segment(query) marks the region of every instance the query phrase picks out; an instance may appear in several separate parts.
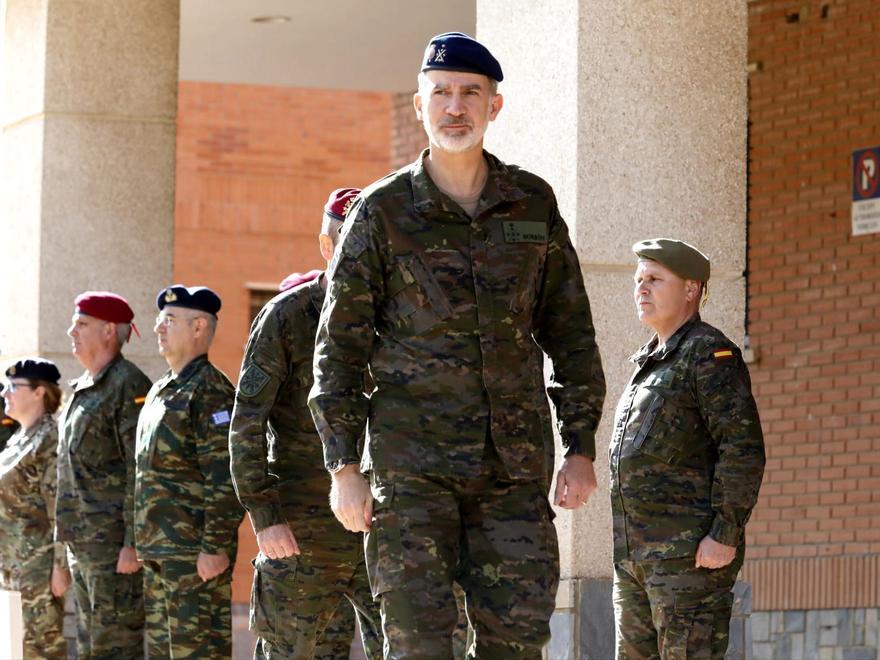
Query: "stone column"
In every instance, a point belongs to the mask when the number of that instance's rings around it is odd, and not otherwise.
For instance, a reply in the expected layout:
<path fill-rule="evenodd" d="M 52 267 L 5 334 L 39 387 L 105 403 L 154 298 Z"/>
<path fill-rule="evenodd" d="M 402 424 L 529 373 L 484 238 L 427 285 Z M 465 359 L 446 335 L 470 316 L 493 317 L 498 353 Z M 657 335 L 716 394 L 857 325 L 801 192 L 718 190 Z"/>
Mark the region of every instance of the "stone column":
<path fill-rule="evenodd" d="M 65 379 L 81 371 L 71 356 L 67 330 L 75 294 L 86 289 L 107 289 L 123 294 L 132 304 L 143 339 L 134 338 L 124 351 L 154 377 L 162 370 L 151 331 L 155 293 L 172 278 L 172 258 L 179 19 L 179 0 L 116 0 L 107 3 L 82 0 L 6 0 L 5 26 L 2 35 L 0 132 L 0 230 L 4 247 L 3 285 L 0 289 L 0 360 L 3 364 L 17 356 L 39 354 L 59 362 Z"/>
<path fill-rule="evenodd" d="M 739 2 L 695 3 L 689 0 L 477 0 L 477 37 L 494 51 L 506 74 L 500 89 L 506 100 L 501 114 L 487 135 L 487 149 L 546 178 L 554 187 L 577 248 L 591 302 L 609 390 L 597 442 L 599 491 L 588 506 L 574 513 L 558 511 L 562 577 L 549 658 L 613 658 L 613 634 L 610 595 L 612 569 L 607 450 L 614 408 L 632 368 L 627 359 L 650 335 L 637 322 L 632 301 L 633 243 L 642 238 L 667 236 L 689 240 L 711 256 L 713 269 L 711 299 L 703 316 L 738 342 L 743 340 L 746 183 L 746 5 Z"/>

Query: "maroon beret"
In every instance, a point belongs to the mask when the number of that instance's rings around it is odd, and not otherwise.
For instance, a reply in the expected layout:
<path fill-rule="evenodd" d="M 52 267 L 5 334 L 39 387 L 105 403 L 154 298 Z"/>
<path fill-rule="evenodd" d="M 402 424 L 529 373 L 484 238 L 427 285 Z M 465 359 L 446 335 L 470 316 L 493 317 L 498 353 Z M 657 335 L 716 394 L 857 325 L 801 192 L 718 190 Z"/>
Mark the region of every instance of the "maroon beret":
<path fill-rule="evenodd" d="M 305 273 L 294 272 L 287 276 L 279 285 L 279 291 L 285 291 L 299 285 L 313 280 L 319 276 L 323 271 L 319 270 L 312 270 Z"/>
<path fill-rule="evenodd" d="M 324 207 L 324 213 L 333 218 L 340 221 L 344 220 L 354 202 L 356 197 L 360 194 L 361 190 L 357 188 L 340 188 L 331 192 Z"/>
<path fill-rule="evenodd" d="M 75 305 L 76 312 L 114 323 L 131 323 L 134 317 L 134 313 L 126 300 L 121 296 L 110 292 L 100 291 L 88 291 L 76 296 Z"/>

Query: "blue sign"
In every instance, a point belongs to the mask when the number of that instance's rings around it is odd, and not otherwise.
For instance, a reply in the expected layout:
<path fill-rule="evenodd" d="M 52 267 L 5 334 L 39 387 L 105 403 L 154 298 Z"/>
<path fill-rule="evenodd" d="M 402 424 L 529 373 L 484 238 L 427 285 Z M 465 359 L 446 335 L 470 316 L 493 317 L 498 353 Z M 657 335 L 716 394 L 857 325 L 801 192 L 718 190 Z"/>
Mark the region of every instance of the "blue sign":
<path fill-rule="evenodd" d="M 852 159 L 852 227 L 853 235 L 860 235 L 880 232 L 880 184 L 880 147 L 873 147 L 854 151 Z"/>

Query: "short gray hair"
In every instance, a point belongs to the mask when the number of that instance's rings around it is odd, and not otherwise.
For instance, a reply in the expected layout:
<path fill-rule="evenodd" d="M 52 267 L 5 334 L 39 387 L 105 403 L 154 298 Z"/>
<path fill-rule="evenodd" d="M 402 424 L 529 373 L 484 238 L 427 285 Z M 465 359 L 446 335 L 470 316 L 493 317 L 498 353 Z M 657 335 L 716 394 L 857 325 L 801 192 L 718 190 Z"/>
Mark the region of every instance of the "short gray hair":
<path fill-rule="evenodd" d="M 129 339 L 131 334 L 131 323 L 116 323 L 116 336 L 119 347 L 122 348 Z"/>
<path fill-rule="evenodd" d="M 207 313 L 203 315 L 199 315 L 199 317 L 204 318 L 207 323 L 206 327 L 207 335 L 207 340 L 209 344 L 212 342 L 217 328 L 218 321 L 217 317 L 211 314 Z"/>

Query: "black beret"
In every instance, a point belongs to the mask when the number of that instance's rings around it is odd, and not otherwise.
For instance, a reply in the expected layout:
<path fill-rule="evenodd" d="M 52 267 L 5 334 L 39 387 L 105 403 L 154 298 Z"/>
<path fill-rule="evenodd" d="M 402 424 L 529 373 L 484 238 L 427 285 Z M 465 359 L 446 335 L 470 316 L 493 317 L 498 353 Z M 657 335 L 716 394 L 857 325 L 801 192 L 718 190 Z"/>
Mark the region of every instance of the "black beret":
<path fill-rule="evenodd" d="M 632 246 L 632 250 L 638 257 L 658 262 L 665 266 L 674 273 L 683 278 L 703 282 L 708 282 L 710 275 L 710 262 L 707 256 L 691 245 L 680 240 L 663 238 L 642 240 Z"/>
<path fill-rule="evenodd" d="M 433 37 L 429 42 L 424 55 L 421 71 L 438 69 L 442 70 L 459 71 L 481 74 L 499 82 L 503 80 L 503 73 L 499 63 L 486 47 L 479 42 L 465 34 L 458 32 L 448 32 Z"/>
<path fill-rule="evenodd" d="M 157 297 L 157 307 L 160 311 L 167 306 L 173 306 L 201 311 L 216 316 L 222 305 L 220 297 L 210 288 L 201 286 L 191 287 L 186 287 L 180 284 L 175 284 L 160 291 Z"/>
<path fill-rule="evenodd" d="M 22 378 L 30 380 L 39 380 L 53 383 L 57 385 L 60 379 L 61 375 L 55 364 L 51 361 L 38 358 L 32 358 L 18 361 L 8 368 L 5 373 L 8 378 Z"/>

